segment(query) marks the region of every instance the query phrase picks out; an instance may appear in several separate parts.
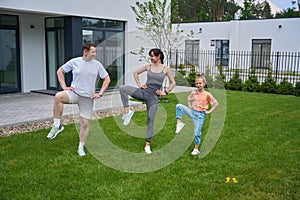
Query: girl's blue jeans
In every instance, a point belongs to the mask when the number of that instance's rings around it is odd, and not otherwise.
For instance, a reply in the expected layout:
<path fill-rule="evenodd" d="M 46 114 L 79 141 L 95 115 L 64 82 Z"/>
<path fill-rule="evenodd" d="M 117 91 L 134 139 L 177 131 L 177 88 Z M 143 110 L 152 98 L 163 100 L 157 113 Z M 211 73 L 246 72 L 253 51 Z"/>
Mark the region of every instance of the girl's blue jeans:
<path fill-rule="evenodd" d="M 194 131 L 194 143 L 200 145 L 201 131 L 204 121 L 205 117 L 205 113 L 203 112 L 194 110 L 182 104 L 177 104 L 176 107 L 176 119 L 178 119 L 182 120 L 182 113 L 183 113 L 192 119 L 193 123 Z"/>

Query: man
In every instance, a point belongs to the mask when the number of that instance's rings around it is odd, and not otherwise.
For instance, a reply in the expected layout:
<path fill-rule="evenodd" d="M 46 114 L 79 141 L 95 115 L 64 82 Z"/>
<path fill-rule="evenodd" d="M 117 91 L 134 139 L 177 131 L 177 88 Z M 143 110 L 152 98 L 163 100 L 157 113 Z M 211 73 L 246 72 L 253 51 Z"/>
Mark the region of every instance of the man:
<path fill-rule="evenodd" d="M 107 72 L 101 63 L 94 59 L 96 55 L 96 47 L 92 42 L 88 42 L 83 45 L 83 56 L 74 58 L 70 60 L 59 68 L 57 72 L 58 80 L 63 90 L 64 91 L 57 92 L 55 96 L 53 108 L 53 113 L 54 123 L 52 128 L 46 137 L 49 139 L 54 139 L 64 128 L 61 124 L 61 117 L 63 112 L 64 104 L 78 104 L 79 109 L 80 121 L 80 140 L 79 144 L 78 151 L 79 156 L 85 156 L 84 147 L 88 135 L 89 129 L 89 120 L 92 114 L 95 99 L 101 98 L 103 94 L 107 88 L 110 82 L 110 78 Z M 64 75 L 72 70 L 73 78 L 70 88 L 66 86 Z M 95 88 L 98 76 L 104 80 L 100 91 L 95 93 Z"/>

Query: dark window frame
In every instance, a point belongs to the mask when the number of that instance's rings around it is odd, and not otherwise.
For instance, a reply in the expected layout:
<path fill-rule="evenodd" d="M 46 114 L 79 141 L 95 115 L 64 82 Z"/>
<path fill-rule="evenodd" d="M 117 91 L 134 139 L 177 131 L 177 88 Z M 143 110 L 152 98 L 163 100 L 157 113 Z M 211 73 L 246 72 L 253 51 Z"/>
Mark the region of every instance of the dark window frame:
<path fill-rule="evenodd" d="M 271 53 L 272 39 L 252 39 L 252 51 L 251 66 L 252 68 L 261 69 L 268 69 L 271 63 Z M 267 51 L 263 51 L 266 49 L 267 49 Z"/>
<path fill-rule="evenodd" d="M 218 39 L 216 40 L 214 40 L 215 50 L 215 65 L 218 66 L 229 66 L 229 50 L 230 40 Z"/>
<path fill-rule="evenodd" d="M 0 19 L 2 15 L 3 16 L 14 17 L 16 21 L 16 23 L 15 25 L 7 24 L 2 23 L 1 19 L 0 28 L 2 30 L 14 30 L 15 32 L 15 44 L 16 48 L 15 52 L 16 52 L 15 58 L 16 64 L 16 79 L 17 83 L 16 84 L 16 88 L 11 88 L 7 90 L 2 90 L 0 87 L 0 94 L 11 93 L 15 93 L 20 92 L 22 91 L 21 76 L 20 56 L 20 38 L 19 33 L 20 35 L 19 24 L 19 17 L 18 15 L 2 14 L 0 12 Z"/>

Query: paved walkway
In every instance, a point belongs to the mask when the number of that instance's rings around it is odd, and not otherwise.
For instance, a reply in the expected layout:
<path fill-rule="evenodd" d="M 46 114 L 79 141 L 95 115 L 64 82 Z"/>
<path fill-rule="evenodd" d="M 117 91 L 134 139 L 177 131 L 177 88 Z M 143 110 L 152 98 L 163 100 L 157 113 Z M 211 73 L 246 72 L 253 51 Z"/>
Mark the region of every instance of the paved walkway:
<path fill-rule="evenodd" d="M 16 93 L 12 94 L 6 94 L 0 95 L 0 129 L 6 127 L 27 123 L 40 121 L 52 119 L 52 111 L 54 96 L 42 94 L 34 93 Z M 94 110 L 97 112 L 113 110 L 122 108 L 122 105 L 119 93 L 118 91 L 112 91 L 110 92 L 106 92 L 101 99 L 96 100 Z M 71 115 L 78 113 L 78 109 L 76 105 L 65 105 L 64 110 L 63 116 Z M 188 87 L 176 86 L 172 92 L 180 92 L 189 91 L 194 88 Z M 140 102 L 131 101 L 129 105 L 135 106 L 140 105 Z"/>

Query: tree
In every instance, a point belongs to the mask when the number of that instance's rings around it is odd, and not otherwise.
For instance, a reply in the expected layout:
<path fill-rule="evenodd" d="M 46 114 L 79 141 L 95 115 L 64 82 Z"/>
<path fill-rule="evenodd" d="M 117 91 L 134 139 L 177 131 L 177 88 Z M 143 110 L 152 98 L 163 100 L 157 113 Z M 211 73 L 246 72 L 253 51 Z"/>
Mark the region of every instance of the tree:
<path fill-rule="evenodd" d="M 177 4 L 178 6 L 178 18 L 183 22 L 194 22 L 198 21 L 198 18 L 200 10 L 203 8 L 203 1 L 206 1 L 204 0 L 172 0 L 172 4 Z M 176 22 L 178 22 L 177 20 Z"/>
<path fill-rule="evenodd" d="M 224 7 L 227 2 L 226 0 L 207 0 L 209 7 L 209 15 L 212 21 L 221 21 L 224 15 Z"/>
<path fill-rule="evenodd" d="M 245 0 L 243 3 L 244 7 L 242 8 L 241 9 L 242 12 L 241 15 L 240 19 L 247 19 L 254 18 L 254 14 L 253 10 L 255 9 L 253 9 L 255 5 L 254 0 Z"/>
<path fill-rule="evenodd" d="M 261 18 L 263 7 L 264 9 L 264 5 L 258 2 L 257 4 L 253 4 L 251 8 L 252 10 L 252 15 L 257 19 Z"/>
<path fill-rule="evenodd" d="M 300 17 L 300 16 L 299 12 L 294 10 L 295 9 L 289 8 L 286 10 L 281 11 L 283 12 L 277 13 L 276 14 L 275 18 L 287 18 Z"/>
<path fill-rule="evenodd" d="M 223 17 L 223 21 L 227 21 L 235 19 L 235 16 L 238 10 L 242 9 L 241 8 L 238 4 L 236 4 L 234 0 L 230 0 L 226 3 L 225 8 L 225 12 Z"/>
<path fill-rule="evenodd" d="M 210 21 L 210 19 L 209 15 L 204 8 L 201 8 L 200 12 L 198 14 L 198 21 Z"/>
<path fill-rule="evenodd" d="M 172 19 L 176 18 L 177 14 L 177 9 L 176 11 L 177 6 L 176 2 L 172 2 L 168 5 L 166 0 L 150 0 L 144 3 L 136 2 L 135 6 L 131 6 L 131 8 L 135 14 L 135 18 L 137 22 L 140 26 L 137 27 L 137 29 L 143 32 L 145 36 L 151 40 L 157 48 L 159 48 L 166 54 L 167 66 L 169 63 L 169 55 L 171 50 L 176 48 L 177 46 L 183 38 L 183 32 L 180 28 L 180 22 L 176 25 L 172 26 Z M 131 53 L 138 54 L 145 59 L 144 49 L 142 46 L 139 52 L 133 52 Z M 173 8 L 173 12 L 171 12 L 171 8 Z"/>
<path fill-rule="evenodd" d="M 169 4 L 167 4 L 167 0 L 150 0 L 144 3 L 136 2 L 134 6 L 130 6 L 135 15 L 135 19 L 140 26 L 137 27 L 137 29 L 143 32 L 145 36 L 149 38 L 153 42 L 156 47 L 160 49 L 165 53 L 166 57 L 166 65 L 169 66 L 169 61 L 171 50 L 178 48 L 179 44 L 185 38 L 182 34 L 184 30 L 180 30 L 180 23 L 173 26 L 172 22 L 178 15 L 178 10 L 177 3 L 173 1 Z M 147 60 L 145 56 L 144 48 L 142 46 L 138 52 L 130 52 L 137 55 L 139 55 L 143 59 Z M 163 86 L 163 90 L 165 91 L 167 86 L 167 79 L 165 79 Z M 161 97 L 162 101 L 163 99 L 162 95 Z"/>
<path fill-rule="evenodd" d="M 269 2 L 265 0 L 263 3 L 264 5 L 262 12 L 262 18 L 273 18 L 273 13 L 272 15 L 271 8 Z"/>
<path fill-rule="evenodd" d="M 178 19 L 174 22 L 177 22 L 179 18 L 182 22 L 188 22 L 211 21 L 216 21 L 229 20 L 234 19 L 235 14 L 236 12 L 239 8 L 237 4 L 236 4 L 234 0 L 171 0 L 177 5 L 178 11 Z"/>
<path fill-rule="evenodd" d="M 271 12 L 271 8 L 267 0 L 261 3 L 259 2 L 255 3 L 255 0 L 244 0 L 243 5 L 244 3 L 244 7 L 240 9 L 242 13 L 241 14 L 240 19 L 254 19 L 269 18 L 273 18 L 273 16 Z"/>

